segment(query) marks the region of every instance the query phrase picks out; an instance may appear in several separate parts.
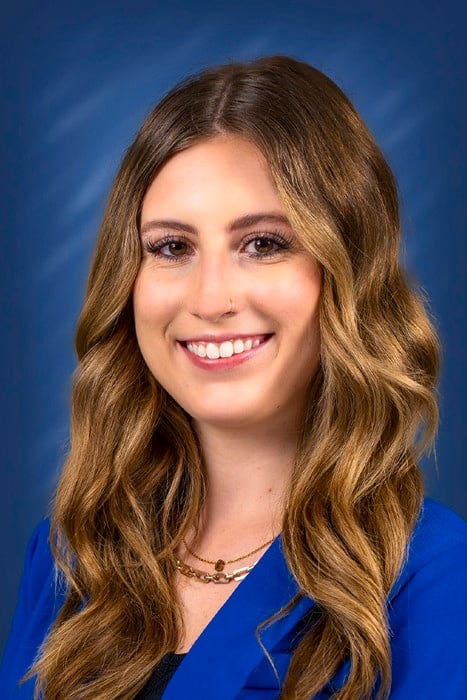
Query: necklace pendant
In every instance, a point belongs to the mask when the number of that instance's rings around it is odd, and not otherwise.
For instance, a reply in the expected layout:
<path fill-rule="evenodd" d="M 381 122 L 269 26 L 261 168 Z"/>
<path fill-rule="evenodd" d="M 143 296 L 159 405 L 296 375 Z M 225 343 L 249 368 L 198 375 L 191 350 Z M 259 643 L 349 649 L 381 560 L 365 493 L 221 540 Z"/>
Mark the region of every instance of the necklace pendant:
<path fill-rule="evenodd" d="M 215 566 L 215 571 L 219 572 L 223 571 L 225 565 L 225 561 L 221 559 L 220 559 L 216 561 Z"/>

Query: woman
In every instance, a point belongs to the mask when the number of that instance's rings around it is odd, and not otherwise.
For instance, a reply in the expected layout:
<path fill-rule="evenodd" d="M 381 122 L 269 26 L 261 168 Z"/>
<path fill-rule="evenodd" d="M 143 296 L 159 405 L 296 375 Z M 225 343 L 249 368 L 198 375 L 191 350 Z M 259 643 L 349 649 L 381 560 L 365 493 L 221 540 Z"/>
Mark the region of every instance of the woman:
<path fill-rule="evenodd" d="M 48 519 L 39 525 L 30 541 L 17 609 L 3 664 L 3 697 L 45 698 L 186 698 L 260 699 L 465 698 L 467 675 L 465 664 L 467 524 L 453 512 L 425 496 L 419 458 L 434 439 L 438 418 L 435 386 L 439 369 L 439 344 L 420 295 L 412 288 L 399 260 L 400 229 L 396 185 L 386 161 L 348 99 L 330 79 L 307 64 L 283 55 L 208 69 L 176 86 L 153 110 L 129 148 L 112 189 L 97 244 L 76 337 L 78 361 L 72 396 L 71 447 Z"/>

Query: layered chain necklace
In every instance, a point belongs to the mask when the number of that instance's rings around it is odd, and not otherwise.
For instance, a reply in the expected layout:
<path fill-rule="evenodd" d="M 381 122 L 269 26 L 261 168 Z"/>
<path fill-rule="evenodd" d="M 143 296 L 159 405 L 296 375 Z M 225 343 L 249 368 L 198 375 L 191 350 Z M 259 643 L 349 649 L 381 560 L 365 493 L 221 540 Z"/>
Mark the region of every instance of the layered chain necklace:
<path fill-rule="evenodd" d="M 275 538 L 274 536 L 272 539 L 246 554 L 231 560 L 225 560 L 220 558 L 214 561 L 205 559 L 199 556 L 190 549 L 184 540 L 182 540 L 184 545 L 189 553 L 198 560 L 206 563 L 214 565 L 214 572 L 211 573 L 197 569 L 183 562 L 175 556 L 176 568 L 184 575 L 191 578 L 195 578 L 206 583 L 212 582 L 215 583 L 229 583 L 232 581 L 242 581 L 254 567 L 258 560 L 251 565 L 237 569 L 229 573 L 224 572 L 224 565 L 235 563 L 259 551 L 273 542 Z"/>

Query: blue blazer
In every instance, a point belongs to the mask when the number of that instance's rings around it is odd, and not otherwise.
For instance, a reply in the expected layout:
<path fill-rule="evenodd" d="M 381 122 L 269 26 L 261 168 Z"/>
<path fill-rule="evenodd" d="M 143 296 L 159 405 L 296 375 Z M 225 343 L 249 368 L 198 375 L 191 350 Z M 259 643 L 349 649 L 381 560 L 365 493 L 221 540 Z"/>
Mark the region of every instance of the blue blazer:
<path fill-rule="evenodd" d="M 393 683 L 390 698 L 394 700 L 467 700 L 467 523 L 454 512 L 431 498 L 425 498 L 421 514 L 411 538 L 408 559 L 388 597 L 387 604 L 391 635 Z M 182 661 L 164 692 L 164 700 L 183 700 L 188 697 L 204 700 L 278 700 L 279 691 L 276 678 L 255 637 L 254 631 L 258 623 L 287 603 L 299 590 L 283 556 L 280 534 L 268 548 L 251 572 L 234 591 L 205 629 Z M 0 672 L 0 697 L 4 700 L 33 700 L 34 678 L 18 688 L 17 682 L 31 664 L 39 646 L 63 601 L 63 592 L 55 589 L 52 557 L 48 545 L 49 520 L 45 519 L 36 528 L 29 541 L 16 609 Z M 262 640 L 271 655 L 282 681 L 289 664 L 293 638 L 299 628 L 300 619 L 315 606 L 313 599 L 305 598 L 298 602 L 288 615 L 260 633 Z M 326 700 L 345 683 L 351 665 L 346 660 L 329 683 L 314 699 Z"/>

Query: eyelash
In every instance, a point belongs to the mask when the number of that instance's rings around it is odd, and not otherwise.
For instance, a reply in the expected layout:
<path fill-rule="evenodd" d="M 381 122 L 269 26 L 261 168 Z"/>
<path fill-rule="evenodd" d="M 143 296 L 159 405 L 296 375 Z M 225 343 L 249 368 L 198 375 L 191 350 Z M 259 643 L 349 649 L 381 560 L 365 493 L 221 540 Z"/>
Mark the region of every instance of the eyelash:
<path fill-rule="evenodd" d="M 249 256 L 256 259 L 275 256 L 281 252 L 293 248 L 293 241 L 287 238 L 275 231 L 271 231 L 266 234 L 262 232 L 254 232 L 249 236 L 245 242 L 246 245 L 255 240 L 270 241 L 279 246 L 280 248 L 266 253 L 254 253 Z M 168 235 L 157 241 L 149 239 L 145 240 L 143 247 L 147 252 L 156 257 L 162 257 L 170 261 L 178 261 L 184 258 L 186 254 L 178 256 L 164 255 L 161 252 L 162 248 L 171 243 L 188 243 L 188 241 L 182 237 L 172 236 Z"/>

